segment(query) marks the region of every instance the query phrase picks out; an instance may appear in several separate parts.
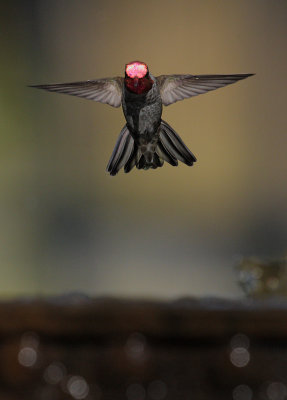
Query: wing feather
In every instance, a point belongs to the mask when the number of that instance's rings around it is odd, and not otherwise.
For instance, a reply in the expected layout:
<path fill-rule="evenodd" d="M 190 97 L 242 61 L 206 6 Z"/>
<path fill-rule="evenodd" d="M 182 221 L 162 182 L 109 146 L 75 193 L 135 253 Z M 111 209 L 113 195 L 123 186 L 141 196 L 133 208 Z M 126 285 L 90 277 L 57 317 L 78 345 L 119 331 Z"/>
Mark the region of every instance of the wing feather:
<path fill-rule="evenodd" d="M 48 91 L 62 93 L 80 97 L 110 105 L 114 107 L 118 107 L 121 105 L 122 97 L 122 92 L 123 78 L 119 77 L 113 78 L 106 78 L 95 80 L 68 83 L 37 85 L 29 86 L 31 87 L 48 90 Z"/>
<path fill-rule="evenodd" d="M 167 106 L 181 100 L 203 94 L 209 91 L 217 89 L 254 75 L 255 74 L 234 74 L 232 75 L 163 75 L 156 78 L 159 85 L 161 95 L 163 104 Z"/>

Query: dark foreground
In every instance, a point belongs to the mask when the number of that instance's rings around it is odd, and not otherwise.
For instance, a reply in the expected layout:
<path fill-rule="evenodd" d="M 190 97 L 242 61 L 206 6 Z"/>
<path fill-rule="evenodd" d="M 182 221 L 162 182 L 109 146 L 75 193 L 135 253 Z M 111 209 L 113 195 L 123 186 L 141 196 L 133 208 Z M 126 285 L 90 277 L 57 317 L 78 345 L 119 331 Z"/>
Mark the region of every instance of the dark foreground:
<path fill-rule="evenodd" d="M 29 299 L 0 303 L 0 400 L 59 400 L 63 399 L 160 400 L 223 400 L 227 399 L 242 400 L 260 399 L 265 400 L 284 400 L 287 396 L 287 300 L 274 299 L 263 302 L 254 300 L 232 301 L 213 299 L 203 299 L 199 300 L 188 298 L 172 302 L 142 301 L 111 299 L 93 299 L 80 295 L 74 295 L 43 300 Z"/>

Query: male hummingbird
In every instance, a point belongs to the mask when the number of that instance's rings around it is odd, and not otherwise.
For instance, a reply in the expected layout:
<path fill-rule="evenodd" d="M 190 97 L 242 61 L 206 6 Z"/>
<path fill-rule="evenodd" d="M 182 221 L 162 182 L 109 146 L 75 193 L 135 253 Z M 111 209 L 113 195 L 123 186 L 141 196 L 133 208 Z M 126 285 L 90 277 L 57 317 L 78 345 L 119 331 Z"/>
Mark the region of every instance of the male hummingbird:
<path fill-rule="evenodd" d="M 197 160 L 183 142 L 179 136 L 168 123 L 161 119 L 163 105 L 167 106 L 178 101 L 211 91 L 245 78 L 254 74 L 212 75 L 163 75 L 155 77 L 150 73 L 146 62 L 134 61 L 125 65 L 125 77 L 106 78 L 79 82 L 32 86 L 40 89 L 73 95 L 107 104 L 116 107 L 122 106 L 126 121 L 126 125 L 122 129 L 107 167 L 107 171 L 112 175 L 116 175 L 121 168 L 127 173 L 135 166 L 139 169 L 145 169 L 161 167 L 165 161 L 174 166 L 178 166 L 178 160 L 190 166 Z"/>

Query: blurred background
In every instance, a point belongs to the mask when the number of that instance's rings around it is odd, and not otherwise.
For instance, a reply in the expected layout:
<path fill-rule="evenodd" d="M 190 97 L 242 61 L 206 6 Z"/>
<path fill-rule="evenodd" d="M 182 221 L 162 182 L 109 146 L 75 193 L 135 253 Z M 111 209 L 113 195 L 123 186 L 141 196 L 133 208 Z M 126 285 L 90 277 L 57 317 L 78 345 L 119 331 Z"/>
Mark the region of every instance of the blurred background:
<path fill-rule="evenodd" d="M 57 294 L 77 291 L 96 296 L 104 295 L 173 298 L 188 295 L 235 297 L 241 294 L 234 267 L 240 257 L 283 257 L 287 250 L 287 234 L 286 135 L 287 1 L 255 0 L 157 1 L 33 0 L 2 2 L 0 18 L 1 69 L 0 116 L 1 135 L 0 202 L 0 260 L 1 270 L 0 291 L 2 298 L 20 295 Z M 83 99 L 32 89 L 26 85 L 75 81 L 123 75 L 125 63 L 136 59 L 146 61 L 153 75 L 186 73 L 203 74 L 256 73 L 253 77 L 214 92 L 164 108 L 163 117 L 179 134 L 199 160 L 191 169 L 181 163 L 177 169 L 166 164 L 162 169 L 147 171 L 134 170 L 129 174 L 120 173 L 110 178 L 105 169 L 119 133 L 125 121 L 121 110 Z"/>

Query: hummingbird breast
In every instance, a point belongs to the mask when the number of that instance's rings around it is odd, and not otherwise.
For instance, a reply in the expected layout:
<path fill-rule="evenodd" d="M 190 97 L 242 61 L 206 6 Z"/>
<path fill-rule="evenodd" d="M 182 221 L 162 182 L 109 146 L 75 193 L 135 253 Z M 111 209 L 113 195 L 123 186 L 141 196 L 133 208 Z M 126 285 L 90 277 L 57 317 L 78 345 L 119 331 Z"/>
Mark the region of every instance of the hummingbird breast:
<path fill-rule="evenodd" d="M 162 108 L 162 103 L 160 93 L 155 78 L 151 77 L 154 83 L 148 92 L 141 94 L 134 93 L 127 89 L 124 84 L 123 88 L 122 105 L 128 128 L 131 134 L 138 144 L 145 142 L 148 143 L 154 140 L 156 136 L 161 122 Z"/>

